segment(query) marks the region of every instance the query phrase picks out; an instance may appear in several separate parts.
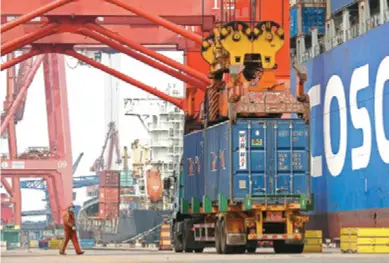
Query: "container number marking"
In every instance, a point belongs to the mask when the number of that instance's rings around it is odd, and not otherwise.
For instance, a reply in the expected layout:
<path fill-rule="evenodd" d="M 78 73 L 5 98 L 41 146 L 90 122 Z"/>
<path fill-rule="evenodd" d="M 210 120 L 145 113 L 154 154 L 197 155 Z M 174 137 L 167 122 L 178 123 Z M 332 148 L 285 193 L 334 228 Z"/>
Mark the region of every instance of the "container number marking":
<path fill-rule="evenodd" d="M 240 170 L 244 170 L 247 169 L 247 160 L 246 145 L 247 147 L 246 131 L 239 131 L 239 168 Z"/>

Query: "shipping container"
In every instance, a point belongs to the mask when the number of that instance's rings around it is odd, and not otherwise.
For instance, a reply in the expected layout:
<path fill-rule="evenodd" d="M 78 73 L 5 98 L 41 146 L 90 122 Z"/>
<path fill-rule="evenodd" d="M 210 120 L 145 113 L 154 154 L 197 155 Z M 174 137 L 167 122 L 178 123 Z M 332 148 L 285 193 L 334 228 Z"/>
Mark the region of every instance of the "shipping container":
<path fill-rule="evenodd" d="M 121 172 L 120 173 L 120 186 L 123 187 L 132 187 L 134 185 L 134 181 L 132 176 L 132 172 L 130 171 L 127 172 L 123 171 Z"/>
<path fill-rule="evenodd" d="M 203 132 L 201 131 L 191 132 L 190 136 L 184 136 L 184 164 L 184 174 L 186 175 L 185 180 L 185 184 L 190 185 L 190 187 L 186 187 L 183 192 L 184 196 L 184 199 L 189 200 L 193 197 L 200 201 L 204 193 L 204 178 L 203 149 L 204 144 L 203 137 Z"/>
<path fill-rule="evenodd" d="M 209 128 L 204 131 L 198 131 L 186 135 L 184 139 L 184 199 L 190 202 L 193 197 L 201 201 L 203 196 L 207 196 L 213 201 L 217 201 L 220 193 L 230 200 L 243 200 L 247 194 L 251 194 L 253 198 L 261 199 L 265 195 L 287 196 L 296 195 L 310 195 L 309 164 L 309 126 L 301 119 L 266 119 L 246 120 L 242 119 L 234 123 L 227 121 Z"/>
<path fill-rule="evenodd" d="M 101 187 L 99 191 L 99 202 L 102 203 L 118 203 L 119 199 L 119 188 L 103 188 Z"/>
<path fill-rule="evenodd" d="M 298 19 L 297 21 L 298 15 L 298 7 L 292 7 L 290 11 L 290 35 L 292 38 L 298 35 Z"/>
<path fill-rule="evenodd" d="M 389 46 L 386 39 L 389 34 L 389 23 L 385 23 L 354 39 L 348 41 L 304 63 L 308 77 L 305 87 L 305 92 L 311 96 L 311 115 L 312 191 L 315 195 L 315 211 L 309 222 L 311 229 L 322 229 L 324 238 L 335 238 L 340 236 L 339 231 L 341 227 L 389 227 L 389 149 L 387 141 L 389 137 L 389 116 L 388 112 L 389 98 L 389 84 L 388 80 L 389 64 Z M 291 73 L 291 91 L 296 89 L 296 73 L 292 68 Z"/>
<path fill-rule="evenodd" d="M 98 174 L 100 178 L 100 187 L 117 187 L 119 186 L 119 182 L 120 172 L 118 171 L 101 171 L 103 172 L 99 172 Z"/>
<path fill-rule="evenodd" d="M 6 241 L 7 243 L 7 247 L 12 247 L 17 246 L 18 243 L 20 247 L 21 237 L 21 230 L 19 229 L 4 227 L 1 230 L 1 240 Z"/>
<path fill-rule="evenodd" d="M 120 196 L 120 203 L 138 202 L 136 201 L 138 201 L 138 198 L 134 196 Z"/>
<path fill-rule="evenodd" d="M 120 190 L 120 195 L 123 196 L 134 195 L 136 194 L 136 190 L 134 186 L 130 187 L 121 187 Z"/>
<path fill-rule="evenodd" d="M 119 212 L 119 203 L 117 202 L 115 203 L 99 203 L 99 218 L 104 219 L 118 218 Z"/>
<path fill-rule="evenodd" d="M 318 28 L 318 34 L 325 34 L 326 7 L 304 7 L 303 5 L 299 5 L 294 7 L 290 11 L 290 33 L 291 37 L 295 37 L 301 34 L 306 35 L 310 35 L 313 27 Z M 301 24 L 301 29 L 300 27 Z"/>
<path fill-rule="evenodd" d="M 330 9 L 332 14 L 338 11 L 339 11 L 345 7 L 352 4 L 357 2 L 359 0 L 332 0 L 330 6 L 331 4 Z"/>

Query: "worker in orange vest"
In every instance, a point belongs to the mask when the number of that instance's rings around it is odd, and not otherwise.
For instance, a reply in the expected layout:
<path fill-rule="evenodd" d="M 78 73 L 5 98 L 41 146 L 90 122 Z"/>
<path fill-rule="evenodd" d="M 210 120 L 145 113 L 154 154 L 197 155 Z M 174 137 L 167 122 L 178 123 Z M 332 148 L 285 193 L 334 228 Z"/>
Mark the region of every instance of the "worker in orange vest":
<path fill-rule="evenodd" d="M 84 254 L 84 251 L 81 251 L 80 245 L 79 245 L 77 236 L 75 223 L 74 206 L 73 204 L 70 204 L 67 210 L 64 214 L 63 217 L 64 229 L 65 237 L 64 241 L 60 250 L 60 254 L 62 255 L 66 255 L 65 250 L 69 241 L 70 240 L 71 240 L 78 256 Z"/>

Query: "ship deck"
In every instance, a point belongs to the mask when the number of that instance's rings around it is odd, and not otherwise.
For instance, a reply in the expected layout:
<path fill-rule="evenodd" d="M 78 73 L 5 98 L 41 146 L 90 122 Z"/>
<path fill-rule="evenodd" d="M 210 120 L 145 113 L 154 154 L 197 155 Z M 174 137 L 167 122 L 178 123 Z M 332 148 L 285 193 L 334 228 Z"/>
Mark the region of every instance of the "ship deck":
<path fill-rule="evenodd" d="M 318 263 L 330 263 L 334 262 L 351 263 L 367 262 L 372 263 L 387 262 L 387 255 L 379 255 L 375 254 L 369 255 L 347 254 L 341 254 L 338 249 L 325 249 L 323 253 L 316 254 L 288 255 L 275 255 L 272 249 L 258 249 L 256 254 L 232 255 L 217 255 L 214 249 L 209 249 L 201 254 L 192 254 L 184 253 L 176 254 L 170 251 L 159 251 L 155 249 L 144 249 L 122 250 L 111 249 L 99 250 L 86 250 L 85 254 L 81 256 L 74 255 L 74 251 L 69 250 L 67 256 L 59 256 L 57 250 L 45 250 L 33 249 L 29 250 L 23 249 L 2 251 L 1 260 L 4 263 L 23 263 L 27 262 L 32 263 L 80 263 L 84 262 L 91 263 L 107 263 L 166 262 L 175 263 L 180 262 L 201 262 L 205 263 L 238 262 L 248 263 L 269 262 L 301 263 L 301 262 Z"/>

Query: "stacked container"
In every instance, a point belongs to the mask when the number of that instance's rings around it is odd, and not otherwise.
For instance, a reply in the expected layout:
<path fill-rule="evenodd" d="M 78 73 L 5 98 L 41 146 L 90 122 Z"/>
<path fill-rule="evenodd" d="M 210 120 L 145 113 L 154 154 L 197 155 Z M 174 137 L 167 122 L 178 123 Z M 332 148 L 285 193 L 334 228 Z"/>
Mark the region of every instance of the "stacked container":
<path fill-rule="evenodd" d="M 137 200 L 135 197 L 136 194 L 135 187 L 134 179 L 132 175 L 132 171 L 122 171 L 120 174 L 120 210 L 126 210 L 133 209 L 137 208 Z"/>
<path fill-rule="evenodd" d="M 290 9 L 290 34 L 292 38 L 302 34 L 303 35 L 311 35 L 312 28 L 317 27 L 319 34 L 325 34 L 326 7 L 320 6 L 316 6 L 302 5 L 300 4 L 295 6 Z"/>
<path fill-rule="evenodd" d="M 118 218 L 119 214 L 119 180 L 120 172 L 116 171 L 103 171 L 99 173 L 100 180 L 99 199 L 99 216 L 101 219 L 105 219 Z"/>

